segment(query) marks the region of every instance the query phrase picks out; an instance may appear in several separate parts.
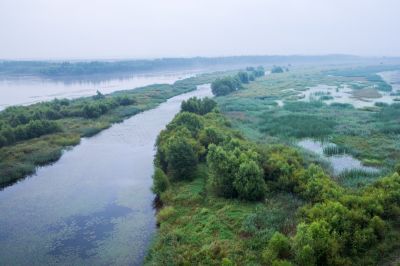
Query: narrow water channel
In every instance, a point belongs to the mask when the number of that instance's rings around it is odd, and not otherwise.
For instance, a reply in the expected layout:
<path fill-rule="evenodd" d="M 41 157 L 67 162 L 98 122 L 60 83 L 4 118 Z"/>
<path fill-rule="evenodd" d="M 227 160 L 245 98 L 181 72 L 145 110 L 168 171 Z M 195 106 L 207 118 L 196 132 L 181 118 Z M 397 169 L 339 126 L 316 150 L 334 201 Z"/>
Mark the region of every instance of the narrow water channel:
<path fill-rule="evenodd" d="M 211 96 L 210 85 L 201 85 L 196 91 L 176 96 L 154 109 L 144 112 L 110 128 L 91 138 L 83 139 L 80 145 L 65 153 L 59 161 L 52 165 L 40 168 L 36 174 L 0 191 L 0 265 L 50 265 L 55 264 L 72 265 L 140 265 L 143 261 L 152 237 L 156 229 L 152 202 L 154 197 L 150 189 L 152 182 L 151 177 L 153 170 L 154 144 L 158 134 L 179 110 L 181 101 L 193 96 L 202 97 Z"/>

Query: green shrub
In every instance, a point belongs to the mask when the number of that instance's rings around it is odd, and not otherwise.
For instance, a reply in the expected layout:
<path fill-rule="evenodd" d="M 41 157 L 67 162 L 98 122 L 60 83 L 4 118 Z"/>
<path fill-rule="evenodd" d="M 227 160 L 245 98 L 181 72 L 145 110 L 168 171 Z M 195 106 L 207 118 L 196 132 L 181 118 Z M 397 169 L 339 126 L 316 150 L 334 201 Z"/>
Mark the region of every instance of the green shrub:
<path fill-rule="evenodd" d="M 400 162 L 398 163 L 397 163 L 395 167 L 395 171 L 400 175 Z"/>
<path fill-rule="evenodd" d="M 209 181 L 217 195 L 229 198 L 230 197 L 237 197 L 237 192 L 233 184 L 235 177 L 238 162 L 236 157 L 231 154 L 227 153 L 221 146 L 217 146 L 214 144 L 210 144 L 207 157 L 207 164 L 209 167 L 210 177 Z"/>
<path fill-rule="evenodd" d="M 169 182 L 168 178 L 165 174 L 160 168 L 156 168 L 153 177 L 153 182 L 152 191 L 157 195 L 159 195 L 166 190 L 169 186 Z"/>
<path fill-rule="evenodd" d="M 168 166 L 168 172 L 174 180 L 178 180 L 191 179 L 197 167 L 198 157 L 191 142 L 186 138 L 177 136 L 170 139 L 167 145 L 166 155 L 166 159 Z"/>
<path fill-rule="evenodd" d="M 207 97 L 203 99 L 198 99 L 197 97 L 193 97 L 186 100 L 188 101 L 183 101 L 181 105 L 181 111 L 184 112 L 189 112 L 194 113 L 200 115 L 204 115 L 212 111 L 216 106 L 217 105 L 215 101 Z"/>
<path fill-rule="evenodd" d="M 169 219 L 175 215 L 176 213 L 176 209 L 174 207 L 170 206 L 165 206 L 167 207 L 163 207 L 158 213 L 157 216 L 157 220 L 158 224 L 159 224 Z"/>
<path fill-rule="evenodd" d="M 187 112 L 180 112 L 179 114 L 175 116 L 175 117 L 171 123 L 167 125 L 167 130 L 171 130 L 175 129 L 180 126 L 186 127 L 192 135 L 193 137 L 197 136 L 199 132 L 203 127 L 203 123 L 200 116 L 197 115 L 193 113 Z"/>
<path fill-rule="evenodd" d="M 231 77 L 226 77 L 224 78 L 219 78 L 212 82 L 211 87 L 213 94 L 217 96 L 221 96 L 226 95 L 239 89 L 242 87 L 239 80 L 235 78 Z"/>
<path fill-rule="evenodd" d="M 267 265 L 271 265 L 275 261 L 286 259 L 290 259 L 292 255 L 291 245 L 290 241 L 287 237 L 282 234 L 278 232 L 276 232 L 270 239 L 266 248 L 263 252 L 262 256 L 264 261 Z M 277 265 L 281 265 L 283 264 L 279 264 Z"/>
<path fill-rule="evenodd" d="M 245 84 L 249 83 L 249 76 L 247 72 L 241 71 L 237 74 L 239 81 L 240 79 L 240 82 Z"/>
<path fill-rule="evenodd" d="M 223 142 L 224 140 L 224 132 L 215 127 L 211 126 L 208 127 L 206 127 L 200 132 L 199 137 L 200 142 L 203 146 L 207 147 L 211 144 L 215 144 L 217 145 Z"/>
<path fill-rule="evenodd" d="M 240 165 L 233 184 L 237 192 L 240 199 L 251 200 L 259 200 L 263 198 L 265 194 L 265 182 L 264 182 L 262 169 L 258 165 L 258 164 L 251 160 L 241 163 Z"/>
<path fill-rule="evenodd" d="M 283 73 L 284 71 L 284 69 L 282 67 L 278 66 L 273 66 L 271 70 L 271 73 Z"/>

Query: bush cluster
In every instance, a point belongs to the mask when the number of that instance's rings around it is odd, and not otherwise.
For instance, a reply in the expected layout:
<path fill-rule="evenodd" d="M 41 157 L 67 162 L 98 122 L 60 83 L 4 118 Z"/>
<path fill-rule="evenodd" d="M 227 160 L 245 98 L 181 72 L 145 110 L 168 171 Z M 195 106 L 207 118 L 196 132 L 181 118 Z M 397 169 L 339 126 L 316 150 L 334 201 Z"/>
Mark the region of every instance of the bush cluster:
<path fill-rule="evenodd" d="M 265 186 L 264 175 L 259 155 L 251 145 L 235 136 L 232 131 L 224 129 L 224 118 L 220 114 L 213 112 L 202 115 L 197 114 L 202 108 L 197 108 L 203 104 L 208 105 L 209 99 L 200 100 L 192 98 L 182 104 L 182 110 L 159 136 L 157 142 L 156 166 L 160 168 L 154 176 L 154 192 L 158 194 L 162 193 L 164 189 L 158 189 L 161 177 L 160 170 L 167 174 L 169 182 L 191 179 L 196 171 L 198 163 L 207 163 L 210 173 L 209 183 L 217 195 L 229 198 L 236 197 L 245 200 L 257 200 L 262 199 L 265 193 Z M 189 110 L 194 112 L 186 112 Z"/>
<path fill-rule="evenodd" d="M 283 261 L 292 262 L 297 265 L 372 265 L 379 261 L 381 252 L 389 249 L 392 244 L 388 239 L 391 223 L 396 220 L 400 212 L 400 177 L 396 172 L 394 175 L 383 178 L 359 193 L 355 194 L 344 189 L 323 172 L 319 166 L 314 165 L 304 168 L 299 156 L 295 153 L 291 153 L 281 147 L 280 149 L 272 149 L 267 152 L 268 156 L 263 163 L 264 170 L 269 176 L 267 184 L 272 187 L 296 193 L 310 203 L 302 208 L 299 213 L 301 222 L 297 226 L 296 233 L 292 238 L 280 235 L 271 239 L 265 249 L 263 256 L 265 263 L 272 264 Z M 289 248 L 285 245 L 281 248 L 277 247 L 279 243 L 290 243 Z"/>
<path fill-rule="evenodd" d="M 196 97 L 192 97 L 186 101 L 183 101 L 181 105 L 181 110 L 185 112 L 189 112 L 194 113 L 200 115 L 204 115 L 210 112 L 216 107 L 217 103 L 213 100 L 207 97 L 203 98 L 205 99 L 200 99 Z"/>
<path fill-rule="evenodd" d="M 255 78 L 265 75 L 264 67 L 260 66 L 256 68 L 250 67 L 246 68 L 246 71 L 242 71 L 238 72 L 234 77 L 229 77 L 219 78 L 212 82 L 211 87 L 212 91 L 215 96 L 223 96 L 235 91 L 242 89 L 242 84 L 246 84 L 250 82 L 255 80 Z"/>
<path fill-rule="evenodd" d="M 56 99 L 52 101 L 28 106 L 14 106 L 6 109 L 0 113 L 0 147 L 13 144 L 19 141 L 33 138 L 52 133 L 58 132 L 62 130 L 60 124 L 57 120 L 70 117 L 80 117 L 90 119 L 97 118 L 111 110 L 121 106 L 130 105 L 136 103 L 133 98 L 126 96 L 107 97 L 98 92 L 91 100 L 75 100 L 75 101 L 64 99 L 60 100 Z"/>

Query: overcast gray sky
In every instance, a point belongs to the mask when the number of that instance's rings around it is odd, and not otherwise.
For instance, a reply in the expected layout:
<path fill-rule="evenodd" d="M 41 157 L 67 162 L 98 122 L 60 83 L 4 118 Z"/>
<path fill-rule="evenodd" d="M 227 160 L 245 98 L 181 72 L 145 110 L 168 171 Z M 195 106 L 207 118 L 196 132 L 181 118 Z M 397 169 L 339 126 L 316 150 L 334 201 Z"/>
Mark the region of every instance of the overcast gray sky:
<path fill-rule="evenodd" d="M 0 59 L 70 59 L 174 57 L 266 54 L 270 55 L 283 54 L 317 54 L 338 53 L 381 56 L 400 56 L 400 0 L 142 0 L 0 0 Z"/>

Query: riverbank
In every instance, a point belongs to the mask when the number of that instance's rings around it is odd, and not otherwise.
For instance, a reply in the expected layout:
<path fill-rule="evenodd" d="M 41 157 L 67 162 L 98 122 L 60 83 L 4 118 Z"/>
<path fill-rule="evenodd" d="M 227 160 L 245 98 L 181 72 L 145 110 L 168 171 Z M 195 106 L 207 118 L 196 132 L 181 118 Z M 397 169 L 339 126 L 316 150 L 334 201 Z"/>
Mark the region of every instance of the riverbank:
<path fill-rule="evenodd" d="M 6 139 L 10 144 L 5 143 L 0 150 L 0 186 L 7 186 L 28 175 L 35 173 L 37 167 L 57 161 L 61 156 L 64 149 L 77 145 L 82 137 L 89 137 L 129 117 L 144 111 L 151 109 L 170 98 L 183 93 L 195 90 L 198 85 L 209 83 L 221 76 L 225 76 L 227 72 L 217 72 L 209 74 L 204 74 L 178 81 L 171 85 L 163 84 L 148 86 L 131 90 L 120 91 L 105 95 L 101 94 L 93 97 L 80 98 L 75 100 L 58 100 L 26 106 L 12 107 L 0 112 L 0 138 Z M 37 129 L 34 121 L 47 121 L 52 125 L 50 134 L 46 134 L 46 128 Z"/>

